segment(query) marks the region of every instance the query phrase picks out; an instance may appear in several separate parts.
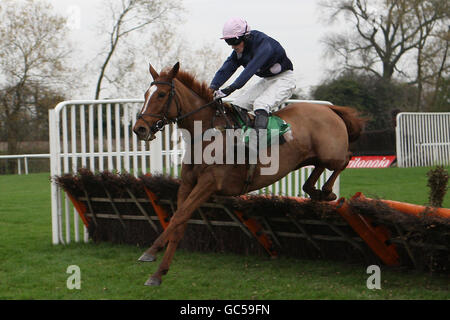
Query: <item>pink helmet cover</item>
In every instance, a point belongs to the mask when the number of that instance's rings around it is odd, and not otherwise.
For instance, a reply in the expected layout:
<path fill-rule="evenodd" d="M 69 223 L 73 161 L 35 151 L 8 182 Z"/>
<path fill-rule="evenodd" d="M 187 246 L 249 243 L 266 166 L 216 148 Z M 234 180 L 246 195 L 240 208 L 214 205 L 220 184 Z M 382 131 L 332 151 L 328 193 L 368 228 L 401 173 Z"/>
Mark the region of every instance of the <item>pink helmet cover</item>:
<path fill-rule="evenodd" d="M 220 39 L 224 39 L 237 38 L 244 35 L 245 34 L 249 33 L 251 29 L 249 25 L 248 25 L 246 21 L 240 18 L 235 17 L 230 19 L 224 24 L 223 31 L 223 37 Z"/>

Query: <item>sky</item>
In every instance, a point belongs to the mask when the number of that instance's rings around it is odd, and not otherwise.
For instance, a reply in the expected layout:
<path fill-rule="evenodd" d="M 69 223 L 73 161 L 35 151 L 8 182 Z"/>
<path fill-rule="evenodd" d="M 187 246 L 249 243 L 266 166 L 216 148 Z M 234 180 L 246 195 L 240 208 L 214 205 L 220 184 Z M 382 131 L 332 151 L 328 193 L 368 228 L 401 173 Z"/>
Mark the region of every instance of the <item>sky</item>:
<path fill-rule="evenodd" d="M 326 26 L 317 0 L 228 0 L 224 1 L 210 0 L 181 0 L 186 10 L 185 17 L 185 22 L 182 27 L 183 38 L 194 46 L 201 47 L 203 42 L 209 43 L 217 41 L 217 48 L 223 51 L 225 57 L 231 53 L 231 49 L 224 41 L 220 39 L 223 25 L 230 17 L 241 17 L 246 20 L 252 29 L 262 31 L 280 42 L 285 49 L 294 66 L 294 71 L 297 81 L 297 87 L 305 94 L 309 92 L 310 87 L 319 84 L 325 77 L 325 71 L 324 47 L 321 40 L 326 33 L 332 31 L 336 26 Z M 68 17 L 71 24 L 71 37 L 76 44 L 79 54 L 94 57 L 100 50 L 96 29 L 99 18 L 103 10 L 101 0 L 48 0 L 60 14 Z"/>

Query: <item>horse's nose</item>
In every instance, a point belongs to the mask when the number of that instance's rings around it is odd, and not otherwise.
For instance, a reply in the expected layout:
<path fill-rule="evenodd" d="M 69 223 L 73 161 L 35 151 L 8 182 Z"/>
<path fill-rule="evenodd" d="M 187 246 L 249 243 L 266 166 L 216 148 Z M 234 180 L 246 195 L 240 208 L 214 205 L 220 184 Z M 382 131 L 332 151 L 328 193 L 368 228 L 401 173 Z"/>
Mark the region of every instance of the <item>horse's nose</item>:
<path fill-rule="evenodd" d="M 146 140 L 144 139 L 148 136 L 148 132 L 150 130 L 146 127 L 142 125 L 138 125 L 133 128 L 134 133 L 138 136 L 140 140 Z"/>

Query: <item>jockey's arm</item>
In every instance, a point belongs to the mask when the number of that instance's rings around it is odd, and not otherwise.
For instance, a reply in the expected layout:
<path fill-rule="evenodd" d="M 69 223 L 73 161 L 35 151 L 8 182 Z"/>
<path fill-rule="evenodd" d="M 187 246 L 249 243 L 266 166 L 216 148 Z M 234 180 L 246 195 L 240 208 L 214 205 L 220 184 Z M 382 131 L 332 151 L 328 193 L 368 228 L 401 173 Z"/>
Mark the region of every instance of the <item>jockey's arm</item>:
<path fill-rule="evenodd" d="M 271 57 L 274 51 L 271 45 L 267 41 L 263 41 L 256 51 L 254 56 L 236 80 L 229 86 L 234 89 L 239 89 L 245 85 L 253 75 L 255 75 L 259 70 Z"/>
<path fill-rule="evenodd" d="M 210 88 L 214 90 L 216 90 L 220 88 L 234 73 L 238 68 L 240 66 L 233 55 L 236 54 L 233 52 L 224 63 L 221 68 L 217 71 L 212 81 L 211 80 Z"/>

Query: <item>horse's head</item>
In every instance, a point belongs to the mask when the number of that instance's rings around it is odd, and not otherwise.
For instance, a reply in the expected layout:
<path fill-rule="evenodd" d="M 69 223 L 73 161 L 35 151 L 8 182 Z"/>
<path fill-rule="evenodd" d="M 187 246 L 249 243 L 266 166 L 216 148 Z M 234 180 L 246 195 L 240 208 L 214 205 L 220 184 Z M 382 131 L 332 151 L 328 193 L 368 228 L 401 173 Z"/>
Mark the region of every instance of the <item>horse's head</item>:
<path fill-rule="evenodd" d="M 175 98 L 175 93 L 174 80 L 179 70 L 179 63 L 177 62 L 169 72 L 159 75 L 150 64 L 149 71 L 153 79 L 149 87 L 145 93 L 145 99 L 144 104 L 135 124 L 133 130 L 140 140 L 145 140 L 149 141 L 155 139 L 155 134 L 167 124 L 175 121 L 180 111 Z"/>

